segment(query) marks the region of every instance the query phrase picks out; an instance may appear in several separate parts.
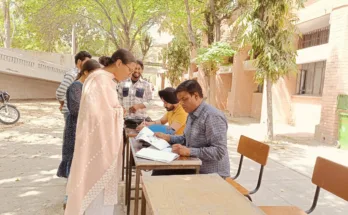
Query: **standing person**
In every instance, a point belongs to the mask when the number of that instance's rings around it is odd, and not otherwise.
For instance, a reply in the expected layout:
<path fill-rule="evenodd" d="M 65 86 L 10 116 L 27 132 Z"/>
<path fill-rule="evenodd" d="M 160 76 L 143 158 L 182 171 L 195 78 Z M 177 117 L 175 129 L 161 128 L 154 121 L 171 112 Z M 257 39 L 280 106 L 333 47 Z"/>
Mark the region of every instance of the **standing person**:
<path fill-rule="evenodd" d="M 59 101 L 60 105 L 59 109 L 62 113 L 64 116 L 64 120 L 66 121 L 69 111 L 67 107 L 66 95 L 68 87 L 73 83 L 81 69 L 84 62 L 92 58 L 92 57 L 88 52 L 84 51 L 81 51 L 75 55 L 75 62 L 76 68 L 70 71 L 65 74 L 63 80 L 59 86 L 56 91 L 56 99 Z"/>
<path fill-rule="evenodd" d="M 69 112 L 66 123 L 64 134 L 62 154 L 62 160 L 60 164 L 58 169 L 57 176 L 60 177 L 68 178 L 70 168 L 73 156 L 75 141 L 76 127 L 80 105 L 81 96 L 83 84 L 90 73 L 97 69 L 101 68 L 100 64 L 92 59 L 87 61 L 83 64 L 82 68 L 76 79 L 76 81 L 71 84 L 67 91 L 67 107 Z"/>
<path fill-rule="evenodd" d="M 110 57 L 102 57 L 101 62 L 105 67 L 90 74 L 83 87 L 76 133 L 74 156 L 69 177 L 67 189 L 68 199 L 65 215 L 113 215 L 114 207 L 118 200 L 118 183 L 121 175 L 122 161 L 123 139 L 122 133 L 123 127 L 123 109 L 119 102 L 117 92 L 115 91 L 117 83 L 126 79 L 133 73 L 136 66 L 136 61 L 133 55 L 128 51 L 123 49 L 119 49 Z"/>
<path fill-rule="evenodd" d="M 57 172 L 57 176 L 60 177 L 68 178 L 73 157 L 75 141 L 76 127 L 77 122 L 81 96 L 83 83 L 89 75 L 92 72 L 97 69 L 101 68 L 100 64 L 96 61 L 91 59 L 84 63 L 80 72 L 77 76 L 76 81 L 71 84 L 67 91 L 66 98 L 67 96 L 67 107 L 69 111 L 66 122 L 64 133 L 62 152 L 62 160 L 60 164 Z M 67 195 L 64 201 L 64 209 L 67 201 Z"/>
<path fill-rule="evenodd" d="M 141 78 L 144 68 L 142 61 L 138 60 L 135 62 L 137 63 L 136 68 L 134 72 L 130 78 L 120 84 L 118 90 L 118 96 L 121 104 L 127 113 L 128 118 L 146 118 L 146 109 L 150 107 L 152 98 L 152 90 L 150 85 L 148 82 Z"/>

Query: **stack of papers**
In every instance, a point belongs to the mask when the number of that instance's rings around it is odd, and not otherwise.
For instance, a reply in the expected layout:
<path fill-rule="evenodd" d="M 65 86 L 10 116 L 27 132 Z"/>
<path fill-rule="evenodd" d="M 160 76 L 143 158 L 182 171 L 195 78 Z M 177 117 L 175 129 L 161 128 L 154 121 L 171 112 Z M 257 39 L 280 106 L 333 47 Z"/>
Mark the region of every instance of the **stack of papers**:
<path fill-rule="evenodd" d="M 173 161 L 177 158 L 180 157 L 176 154 L 171 152 L 165 151 L 161 151 L 156 149 L 150 148 L 143 148 L 135 154 L 137 155 L 135 156 L 145 159 L 152 160 L 162 162 L 169 163 Z"/>
<path fill-rule="evenodd" d="M 151 160 L 168 163 L 174 160 L 178 157 L 180 157 L 176 154 L 171 152 L 171 149 L 170 144 L 166 141 L 162 139 L 156 137 L 152 131 L 148 128 L 144 127 L 135 138 L 137 141 L 142 140 L 152 145 L 148 148 L 144 148 L 137 152 L 136 155 L 138 157 Z"/>

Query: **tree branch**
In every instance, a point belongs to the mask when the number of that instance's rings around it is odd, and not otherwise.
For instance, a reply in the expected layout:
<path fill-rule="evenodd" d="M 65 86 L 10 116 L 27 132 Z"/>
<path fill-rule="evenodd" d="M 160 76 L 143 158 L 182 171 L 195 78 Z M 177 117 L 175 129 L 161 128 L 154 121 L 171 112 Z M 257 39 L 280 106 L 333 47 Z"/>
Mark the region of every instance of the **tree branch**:
<path fill-rule="evenodd" d="M 196 42 L 195 38 L 193 34 L 193 31 L 191 19 L 190 10 L 188 0 L 184 0 L 186 8 L 187 16 L 188 29 L 190 41 L 193 47 L 196 48 L 197 45 Z"/>
<path fill-rule="evenodd" d="M 115 45 L 118 49 L 119 48 L 119 44 L 117 43 L 117 39 L 115 35 L 114 36 L 114 31 L 111 29 L 114 29 L 110 27 L 110 31 L 106 30 L 104 26 L 103 26 L 94 19 L 84 15 L 80 14 L 79 15 L 81 16 L 88 19 L 89 20 L 93 22 L 106 32 L 112 39 L 112 41 Z"/>
<path fill-rule="evenodd" d="M 94 0 L 102 9 L 104 12 L 110 24 L 110 32 L 107 31 L 112 38 L 114 42 L 114 43 L 118 49 L 119 46 L 117 42 L 116 36 L 114 34 L 114 24 L 111 17 L 104 4 L 98 0 Z M 107 30 L 104 27 L 95 21 L 93 22 L 95 22 L 105 30 Z"/>
<path fill-rule="evenodd" d="M 147 25 L 149 25 L 152 20 L 153 19 L 148 19 L 148 20 L 144 22 L 141 26 L 138 27 L 133 36 L 131 40 L 130 50 L 132 50 L 133 47 L 135 43 L 135 39 L 139 32 Z M 153 23 L 149 26 L 151 26 L 155 23 Z"/>
<path fill-rule="evenodd" d="M 129 24 L 123 10 L 122 6 L 120 2 L 120 0 L 116 0 L 116 2 L 121 14 L 124 21 L 124 23 L 127 27 Z"/>
<path fill-rule="evenodd" d="M 132 4 L 132 13 L 129 21 L 129 25 L 133 25 L 132 24 L 135 14 L 136 10 L 135 9 L 133 3 Z"/>

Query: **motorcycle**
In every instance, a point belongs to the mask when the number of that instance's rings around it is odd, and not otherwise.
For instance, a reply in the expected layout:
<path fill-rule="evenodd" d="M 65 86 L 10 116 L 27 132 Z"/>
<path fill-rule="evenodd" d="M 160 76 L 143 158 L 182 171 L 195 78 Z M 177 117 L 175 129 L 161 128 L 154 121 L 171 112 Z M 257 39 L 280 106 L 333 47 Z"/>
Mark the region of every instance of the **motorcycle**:
<path fill-rule="evenodd" d="M 2 123 L 6 125 L 14 124 L 18 121 L 20 117 L 20 113 L 16 107 L 15 106 L 8 103 L 10 99 L 10 95 L 6 92 L 4 92 L 0 91 L 0 103 L 1 101 L 2 105 L 0 105 L 0 123 Z"/>

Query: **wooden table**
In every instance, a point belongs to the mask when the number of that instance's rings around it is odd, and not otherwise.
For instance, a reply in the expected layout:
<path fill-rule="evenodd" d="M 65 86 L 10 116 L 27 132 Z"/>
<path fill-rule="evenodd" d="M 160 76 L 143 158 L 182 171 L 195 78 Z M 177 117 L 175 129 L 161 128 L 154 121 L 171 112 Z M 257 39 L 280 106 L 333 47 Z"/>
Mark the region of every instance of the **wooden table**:
<path fill-rule="evenodd" d="M 142 188 L 144 197 L 142 201 L 141 215 L 146 214 L 146 202 L 155 215 L 227 215 L 266 215 L 261 210 L 240 193 L 232 186 L 230 185 L 217 174 L 201 174 L 199 175 L 187 175 L 165 176 L 157 176 L 155 177 L 143 176 L 142 181 Z"/>
<path fill-rule="evenodd" d="M 198 174 L 202 163 L 200 159 L 191 157 L 180 157 L 176 160 L 170 163 L 166 163 L 149 160 L 139 158 L 135 156 L 136 152 L 143 148 L 141 143 L 137 141 L 133 138 L 130 138 L 129 141 L 130 151 L 129 149 L 130 154 L 130 158 L 128 166 L 128 172 L 127 170 L 128 175 L 126 178 L 126 193 L 127 215 L 131 214 L 130 213 L 130 203 L 132 175 L 132 166 L 135 165 L 136 171 L 135 190 L 135 194 L 134 201 L 135 199 L 134 210 L 134 215 L 138 215 L 139 196 L 140 178 L 142 170 L 155 170 L 161 169 L 159 170 L 178 169 L 192 169 L 196 170 L 197 175 Z M 158 177 L 157 175 L 152 177 Z"/>

